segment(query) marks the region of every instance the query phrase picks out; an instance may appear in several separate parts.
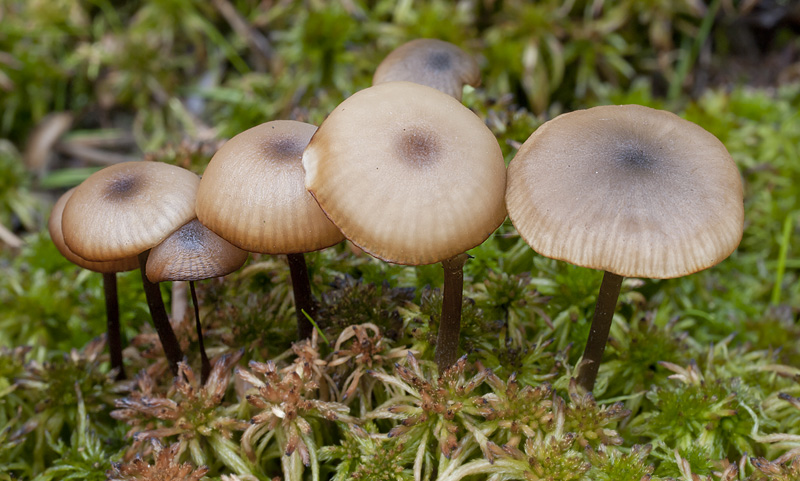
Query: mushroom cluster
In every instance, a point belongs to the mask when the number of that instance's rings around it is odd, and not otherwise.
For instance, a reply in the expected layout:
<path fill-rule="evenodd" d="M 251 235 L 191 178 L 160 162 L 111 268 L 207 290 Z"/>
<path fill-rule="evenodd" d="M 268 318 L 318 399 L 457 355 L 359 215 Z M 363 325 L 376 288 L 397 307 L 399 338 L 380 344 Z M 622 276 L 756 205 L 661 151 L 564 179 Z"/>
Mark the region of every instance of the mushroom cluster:
<path fill-rule="evenodd" d="M 468 250 L 482 244 L 509 217 L 525 241 L 541 255 L 605 271 L 589 339 L 578 373 L 578 384 L 592 391 L 623 276 L 666 278 L 685 275 L 713 266 L 728 256 L 740 242 L 743 226 L 742 186 L 737 169 L 725 147 L 709 132 L 672 114 L 634 105 L 600 107 L 561 115 L 539 127 L 521 147 L 507 169 L 497 140 L 481 119 L 460 103 L 463 87 L 481 82 L 476 60 L 451 43 L 422 38 L 399 47 L 378 66 L 372 85 L 343 101 L 319 127 L 299 122 L 275 119 L 233 136 L 212 158 L 202 178 L 180 168 L 154 162 L 130 162 L 101 170 L 63 198 L 51 216 L 51 235 L 65 256 L 90 269 L 110 273 L 140 267 L 153 321 L 174 372 L 183 355 L 171 329 L 156 283 L 167 280 L 196 280 L 225 275 L 241 267 L 249 252 L 288 256 L 300 339 L 311 336 L 317 311 L 303 254 L 335 245 L 345 238 L 372 256 L 393 263 L 411 265 L 442 263 L 444 274 L 443 308 L 434 357 L 441 371 L 453 365 L 458 357 L 464 267 Z M 199 337 L 205 379 L 209 365 Z M 121 356 L 112 362 L 122 372 Z"/>

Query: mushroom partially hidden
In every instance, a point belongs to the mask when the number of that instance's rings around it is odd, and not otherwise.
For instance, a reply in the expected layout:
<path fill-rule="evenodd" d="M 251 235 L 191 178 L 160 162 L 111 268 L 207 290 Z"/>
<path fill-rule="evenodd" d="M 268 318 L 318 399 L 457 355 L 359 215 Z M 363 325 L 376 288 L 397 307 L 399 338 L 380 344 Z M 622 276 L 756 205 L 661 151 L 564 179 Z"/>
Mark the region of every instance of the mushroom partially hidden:
<path fill-rule="evenodd" d="M 328 216 L 354 244 L 375 257 L 397 264 L 418 265 L 442 262 L 445 273 L 442 315 L 436 351 L 436 361 L 441 372 L 456 361 L 460 326 L 463 271 L 466 251 L 482 243 L 505 219 L 504 195 L 506 170 L 497 140 L 479 118 L 453 98 L 429 87 L 407 82 L 389 82 L 360 91 L 341 103 L 329 116 L 314 135 L 303 155 L 307 187 Z"/>
<path fill-rule="evenodd" d="M 305 314 L 314 317 L 315 309 L 304 253 L 323 249 L 341 242 L 345 237 L 328 219 L 304 186 L 304 172 L 300 161 L 303 151 L 317 126 L 294 121 L 273 121 L 256 126 L 237 135 L 224 144 L 213 157 L 203 175 L 197 195 L 197 216 L 200 222 L 228 242 L 247 251 L 268 254 L 287 254 L 295 303 L 299 339 L 311 337 L 312 327 Z"/>
<path fill-rule="evenodd" d="M 683 276 L 711 267 L 729 256 L 739 244 L 743 230 L 743 190 L 738 170 L 723 144 L 706 130 L 671 113 L 635 105 L 598 107 L 561 115 L 539 127 L 522 146 L 509 166 L 506 200 L 510 218 L 522 237 L 539 254 L 578 265 L 605 271 L 585 352 L 578 376 L 578 383 L 588 391 L 592 391 L 605 346 L 623 277 L 670 278 Z"/>
<path fill-rule="evenodd" d="M 151 249 L 147 262 L 147 276 L 150 281 L 157 284 L 166 281 L 189 281 L 192 299 L 194 305 L 196 326 L 201 357 L 201 382 L 205 383 L 211 371 L 211 365 L 205 350 L 199 312 L 199 308 L 194 281 L 224 276 L 238 270 L 247 259 L 248 253 L 232 245 L 202 225 L 196 218 L 173 233 L 157 246 Z"/>
<path fill-rule="evenodd" d="M 62 228 L 62 216 L 64 207 L 74 192 L 74 188 L 69 190 L 60 197 L 53 207 L 48 224 L 48 228 L 52 241 L 63 256 L 73 263 L 83 268 L 102 274 L 107 321 L 107 339 L 109 347 L 111 367 L 118 370 L 117 379 L 120 380 L 126 377 L 124 369 L 122 353 L 122 339 L 119 318 L 119 308 L 117 290 L 117 273 L 129 271 L 138 268 L 138 260 L 135 256 L 108 262 L 94 262 L 85 260 L 70 250 L 65 243 Z"/>
<path fill-rule="evenodd" d="M 103 169 L 93 174 L 78 186 L 64 208 L 62 222 L 65 244 L 78 256 L 91 261 L 111 261 L 137 256 L 141 272 L 142 280 L 153 322 L 173 373 L 177 374 L 178 363 L 182 360 L 183 354 L 168 319 L 159 288 L 147 279 L 146 266 L 149 250 L 194 217 L 194 204 L 199 178 L 189 171 L 169 164 L 142 161 L 121 163 Z"/>
<path fill-rule="evenodd" d="M 465 83 L 476 88 L 480 83 L 480 71 L 477 63 L 472 57 L 455 45 L 438 39 L 416 39 L 402 45 L 391 52 L 379 65 L 373 77 L 373 85 L 394 81 L 408 81 L 428 86 L 444 92 L 460 101 Z"/>

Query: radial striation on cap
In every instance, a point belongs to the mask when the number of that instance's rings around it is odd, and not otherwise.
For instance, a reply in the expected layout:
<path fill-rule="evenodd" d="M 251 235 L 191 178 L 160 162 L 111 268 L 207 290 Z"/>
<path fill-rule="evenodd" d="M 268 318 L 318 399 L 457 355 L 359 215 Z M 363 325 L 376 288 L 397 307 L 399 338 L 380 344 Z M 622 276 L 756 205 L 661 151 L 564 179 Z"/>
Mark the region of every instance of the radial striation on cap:
<path fill-rule="evenodd" d="M 62 226 L 67 246 L 79 256 L 94 261 L 107 261 L 134 256 L 158 244 L 179 227 L 195 217 L 194 209 L 195 197 L 199 179 L 195 174 L 183 168 L 158 162 L 138 161 L 117 164 L 103 169 L 93 174 L 78 186 L 64 208 Z"/>
<path fill-rule="evenodd" d="M 81 267 L 95 272 L 104 273 L 113 273 L 129 271 L 139 268 L 138 260 L 136 256 L 126 258 L 115 261 L 99 262 L 95 262 L 84 259 L 77 255 L 69 249 L 64 241 L 64 237 L 62 231 L 62 216 L 64 207 L 74 192 L 75 188 L 69 190 L 60 197 L 53 207 L 48 224 L 49 233 L 54 244 L 62 255 L 71 262 Z"/>
<path fill-rule="evenodd" d="M 201 224 L 197 219 L 193 219 L 173 233 L 160 244 L 152 249 L 148 258 L 146 268 L 147 277 L 151 282 L 176 281 L 194 281 L 224 276 L 237 270 L 243 265 L 249 253 L 234 246 Z"/>
<path fill-rule="evenodd" d="M 521 235 L 535 251 L 545 256 L 629 277 L 668 278 L 683 276 L 715 265 L 733 252 L 741 240 L 743 228 L 743 193 L 739 171 L 723 144 L 706 130 L 671 113 L 634 105 L 605 106 L 564 114 L 542 125 L 522 146 L 509 166 L 506 200 L 510 218 Z"/>
<path fill-rule="evenodd" d="M 506 169 L 497 140 L 479 118 L 453 98 L 431 88 L 408 82 L 389 82 L 360 91 L 343 102 L 328 117 L 311 140 L 303 155 L 303 164 L 306 170 L 306 186 L 329 217 L 353 243 L 374 256 L 390 262 L 413 265 L 436 263 L 481 244 L 505 219 L 504 193 Z"/>
<path fill-rule="evenodd" d="M 408 81 L 428 86 L 444 92 L 460 101 L 465 83 L 476 88 L 480 83 L 480 72 L 477 62 L 469 55 L 458 47 L 448 42 L 436 39 L 416 39 L 402 45 L 391 52 L 379 65 L 373 77 L 373 85 L 394 81 Z"/>
<path fill-rule="evenodd" d="M 286 254 L 310 252 L 328 247 L 342 241 L 344 237 L 337 227 L 329 221 L 316 202 L 304 187 L 304 171 L 301 163 L 302 153 L 316 129 L 314 125 L 293 121 L 273 121 L 256 126 L 237 135 L 224 144 L 211 160 L 201 180 L 197 198 L 197 216 L 201 223 L 231 243 L 244 250 L 268 254 Z"/>

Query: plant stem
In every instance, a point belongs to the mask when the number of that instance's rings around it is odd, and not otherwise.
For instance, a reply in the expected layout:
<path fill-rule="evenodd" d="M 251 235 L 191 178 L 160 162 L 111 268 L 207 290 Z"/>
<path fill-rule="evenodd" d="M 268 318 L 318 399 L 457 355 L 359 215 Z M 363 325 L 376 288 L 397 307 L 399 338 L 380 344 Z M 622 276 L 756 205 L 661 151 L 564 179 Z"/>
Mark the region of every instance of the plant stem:
<path fill-rule="evenodd" d="M 158 284 L 150 282 L 147 278 L 146 273 L 146 265 L 150 250 L 149 249 L 138 255 L 143 286 L 154 326 L 156 330 L 173 374 L 178 375 L 178 363 L 182 361 L 183 355 L 176 336 L 169 321 Z"/>
<path fill-rule="evenodd" d="M 119 316 L 119 309 L 117 287 L 117 278 L 116 273 L 103 273 L 103 283 L 106 309 L 107 319 L 107 341 L 109 346 L 111 367 L 118 370 L 116 380 L 121 380 L 126 379 L 123 363 L 121 331 Z"/>
<path fill-rule="evenodd" d="M 435 360 L 440 373 L 450 367 L 457 361 L 461 320 L 463 285 L 463 267 L 468 257 L 465 252 L 442 262 L 444 273 L 444 285 L 441 317 L 435 354 Z"/>
<path fill-rule="evenodd" d="M 196 330 L 198 337 L 201 359 L 201 383 L 204 385 L 209 377 L 211 369 L 210 361 L 207 355 L 204 345 L 204 340 L 202 330 L 202 326 L 200 321 L 199 308 L 194 281 L 189 282 L 192 300 L 194 307 L 196 326 Z"/>
<path fill-rule="evenodd" d="M 304 311 L 314 318 L 316 313 L 316 309 L 313 297 L 311 293 L 310 281 L 307 267 L 303 253 L 287 254 L 289 264 L 295 304 L 298 329 L 298 339 L 302 340 L 311 337 L 313 330 L 313 326 L 303 313 Z"/>
<path fill-rule="evenodd" d="M 605 271 L 599 292 L 594 315 L 582 362 L 579 368 L 577 383 L 589 392 L 593 389 L 610 330 L 611 324 L 624 277 L 610 272 Z"/>

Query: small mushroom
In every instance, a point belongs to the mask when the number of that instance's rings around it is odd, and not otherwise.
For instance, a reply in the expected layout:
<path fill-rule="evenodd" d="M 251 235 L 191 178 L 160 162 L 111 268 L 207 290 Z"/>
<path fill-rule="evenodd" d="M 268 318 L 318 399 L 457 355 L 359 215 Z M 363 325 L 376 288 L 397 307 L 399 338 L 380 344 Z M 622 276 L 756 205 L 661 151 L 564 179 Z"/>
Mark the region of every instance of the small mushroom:
<path fill-rule="evenodd" d="M 224 276 L 238 270 L 247 259 L 248 253 L 232 245 L 202 225 L 196 218 L 173 233 L 157 246 L 152 248 L 147 261 L 147 278 L 154 283 L 169 281 L 189 281 L 192 299 L 194 305 L 196 326 L 201 356 L 201 382 L 205 383 L 211 371 L 211 365 L 205 350 L 199 312 L 199 308 L 194 281 Z"/>
<path fill-rule="evenodd" d="M 199 178 L 188 170 L 168 164 L 144 161 L 118 163 L 93 174 L 78 186 L 64 208 L 62 222 L 65 244 L 78 256 L 93 261 L 110 261 L 138 256 L 143 285 L 153 322 L 173 373 L 177 373 L 178 364 L 184 357 L 168 319 L 159 288 L 146 278 L 146 264 L 149 250 L 194 217 L 195 196 Z"/>
<path fill-rule="evenodd" d="M 272 121 L 254 127 L 235 136 L 223 145 L 211 160 L 203 175 L 197 195 L 197 216 L 200 222 L 228 242 L 247 251 L 268 254 L 284 254 L 288 257 L 297 317 L 299 339 L 311 337 L 312 326 L 303 312 L 314 318 L 315 309 L 304 253 L 319 250 L 341 242 L 344 238 L 338 228 L 330 222 L 304 186 L 304 172 L 300 161 L 303 151 L 317 126 L 294 121 Z"/>
<path fill-rule="evenodd" d="M 111 367 L 118 370 L 117 379 L 120 380 L 126 377 L 123 364 L 122 349 L 122 339 L 119 318 L 119 311 L 116 273 L 129 271 L 138 268 L 138 259 L 134 256 L 115 261 L 101 262 L 94 262 L 85 260 L 70 250 L 65 243 L 62 231 L 62 215 L 64 207 L 74 192 L 74 188 L 64 193 L 57 201 L 53 207 L 48 223 L 48 229 L 53 242 L 61 254 L 71 262 L 83 268 L 103 274 L 104 293 L 107 319 L 107 336 L 110 354 Z"/>
<path fill-rule="evenodd" d="M 435 359 L 441 371 L 456 362 L 460 326 L 463 267 L 468 250 L 482 243 L 505 219 L 504 195 L 506 171 L 500 148 L 494 136 L 479 118 L 453 98 L 429 87 L 409 82 L 389 82 L 362 90 L 341 103 L 320 126 L 303 154 L 303 165 L 306 170 L 306 185 L 327 215 L 355 245 L 377 258 L 397 264 L 418 265 L 442 262 L 445 274 L 443 308 Z"/>
<path fill-rule="evenodd" d="M 480 71 L 477 63 L 471 56 L 455 45 L 438 39 L 416 39 L 402 45 L 391 52 L 379 65 L 373 77 L 373 85 L 394 81 L 408 81 L 428 86 L 441 91 L 460 101 L 465 83 L 476 88 L 480 83 Z"/>
<path fill-rule="evenodd" d="M 739 171 L 723 144 L 706 130 L 671 113 L 634 105 L 603 106 L 561 115 L 539 127 L 521 147 L 509 166 L 506 202 L 511 220 L 525 241 L 541 255 L 583 266 L 605 271 L 578 381 L 588 392 L 593 389 L 623 277 L 670 278 L 687 275 L 715 265 L 730 255 L 740 242 L 743 230 L 743 194 Z"/>

